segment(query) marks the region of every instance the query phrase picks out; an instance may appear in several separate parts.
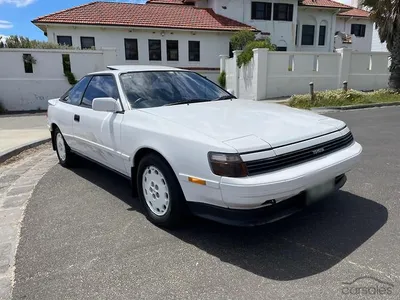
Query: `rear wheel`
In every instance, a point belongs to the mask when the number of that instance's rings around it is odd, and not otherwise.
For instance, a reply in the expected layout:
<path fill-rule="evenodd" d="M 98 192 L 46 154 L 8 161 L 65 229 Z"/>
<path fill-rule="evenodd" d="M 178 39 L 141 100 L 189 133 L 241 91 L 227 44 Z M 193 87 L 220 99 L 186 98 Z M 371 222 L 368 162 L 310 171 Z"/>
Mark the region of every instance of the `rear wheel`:
<path fill-rule="evenodd" d="M 137 187 L 138 187 L 139 197 L 145 212 L 147 218 L 153 223 L 160 226 L 172 228 L 181 224 L 185 216 L 186 208 L 186 201 L 179 183 L 173 171 L 163 158 L 155 154 L 148 154 L 140 162 L 138 166 Z"/>
<path fill-rule="evenodd" d="M 55 128 L 54 133 L 54 138 L 56 151 L 60 164 L 64 167 L 71 167 L 73 166 L 75 161 L 75 157 L 73 153 L 72 153 L 63 136 L 59 128 Z"/>

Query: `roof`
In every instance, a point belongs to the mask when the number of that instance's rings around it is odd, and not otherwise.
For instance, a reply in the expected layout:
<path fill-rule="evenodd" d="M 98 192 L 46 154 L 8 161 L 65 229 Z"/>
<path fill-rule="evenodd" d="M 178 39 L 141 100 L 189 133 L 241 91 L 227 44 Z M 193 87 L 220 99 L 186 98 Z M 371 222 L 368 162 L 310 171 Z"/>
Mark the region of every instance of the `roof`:
<path fill-rule="evenodd" d="M 303 0 L 300 5 L 301 6 L 309 6 L 325 8 L 340 8 L 347 9 L 351 8 L 350 6 L 337 2 L 330 0 Z"/>
<path fill-rule="evenodd" d="M 338 16 L 349 17 L 359 17 L 368 18 L 371 14 L 367 11 L 360 9 L 334 1 L 330 0 L 303 0 L 300 6 L 310 6 L 322 8 L 332 8 L 343 9 L 343 11 L 339 13 L 338 12 Z M 152 0 L 150 1 L 154 1 L 156 0 Z"/>
<path fill-rule="evenodd" d="M 127 71 L 172 71 L 183 70 L 183 69 L 172 67 L 167 66 L 149 65 L 112 65 L 106 67 L 110 70 Z M 103 72 L 105 71 L 100 71 Z"/>
<path fill-rule="evenodd" d="M 352 9 L 338 14 L 338 16 L 351 17 L 368 18 L 370 17 L 370 13 L 367 11 L 360 9 L 356 8 L 352 8 Z"/>
<path fill-rule="evenodd" d="M 184 1 L 185 0 L 149 0 L 145 3 L 150 4 L 150 3 L 152 4 L 156 3 L 161 4 L 176 4 L 181 5 L 185 4 Z"/>
<path fill-rule="evenodd" d="M 75 7 L 37 18 L 31 22 L 37 24 L 46 23 L 69 24 L 116 26 L 143 27 L 148 28 L 164 28 L 175 29 L 198 30 L 227 31 L 252 30 L 256 30 L 255 28 L 239 22 L 217 14 L 211 8 L 197 8 L 193 6 L 183 5 L 173 5 L 152 3 L 151 5 L 111 2 L 92 2 L 90 3 Z"/>

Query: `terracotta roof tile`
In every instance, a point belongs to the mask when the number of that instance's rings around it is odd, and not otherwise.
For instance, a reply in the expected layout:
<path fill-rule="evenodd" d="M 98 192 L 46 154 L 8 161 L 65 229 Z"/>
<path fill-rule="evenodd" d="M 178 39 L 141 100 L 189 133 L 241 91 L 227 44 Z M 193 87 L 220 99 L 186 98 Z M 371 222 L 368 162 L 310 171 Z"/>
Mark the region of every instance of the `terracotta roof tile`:
<path fill-rule="evenodd" d="M 192 6 L 181 5 L 153 4 L 149 5 L 125 3 L 105 2 L 92 2 L 87 4 L 75 7 L 37 18 L 31 22 L 36 24 L 45 23 L 75 24 L 96 25 L 122 26 L 178 29 L 199 30 L 232 31 L 236 31 L 246 29 L 255 30 L 255 28 L 217 14 L 211 9 L 196 8 Z"/>
<path fill-rule="evenodd" d="M 184 1 L 182 0 L 149 0 L 145 3 L 150 4 L 176 4 L 183 5 L 184 3 Z"/>
<path fill-rule="evenodd" d="M 313 6 L 317 7 L 334 8 L 342 8 L 347 9 L 345 8 L 350 8 L 350 6 L 344 4 L 329 0 L 303 0 L 301 4 L 299 5 L 304 6 Z"/>
<path fill-rule="evenodd" d="M 361 9 L 353 8 L 351 10 L 343 12 L 338 14 L 340 16 L 358 17 L 365 18 L 369 18 L 370 14 L 369 12 Z"/>

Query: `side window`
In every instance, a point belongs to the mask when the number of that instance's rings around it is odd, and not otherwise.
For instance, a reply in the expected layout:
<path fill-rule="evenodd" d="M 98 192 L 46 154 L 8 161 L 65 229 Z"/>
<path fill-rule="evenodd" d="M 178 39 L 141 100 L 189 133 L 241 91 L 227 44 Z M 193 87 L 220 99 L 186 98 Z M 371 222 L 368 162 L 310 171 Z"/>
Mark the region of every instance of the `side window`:
<path fill-rule="evenodd" d="M 82 98 L 82 96 L 90 80 L 90 77 L 84 77 L 77 83 L 62 97 L 61 101 L 67 102 L 67 103 L 75 105 L 79 105 L 80 102 Z"/>
<path fill-rule="evenodd" d="M 81 105 L 92 108 L 92 102 L 94 98 L 107 97 L 111 97 L 117 100 L 119 97 L 118 89 L 113 75 L 101 75 L 97 76 L 93 76 L 85 92 Z"/>

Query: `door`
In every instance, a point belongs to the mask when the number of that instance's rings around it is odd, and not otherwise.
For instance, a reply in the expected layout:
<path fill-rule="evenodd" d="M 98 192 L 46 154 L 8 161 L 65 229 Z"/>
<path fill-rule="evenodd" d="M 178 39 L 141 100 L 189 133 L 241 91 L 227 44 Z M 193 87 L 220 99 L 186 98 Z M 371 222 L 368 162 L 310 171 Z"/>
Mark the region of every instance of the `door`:
<path fill-rule="evenodd" d="M 76 149 L 76 141 L 73 136 L 73 121 L 75 108 L 79 105 L 84 92 L 90 80 L 90 77 L 84 77 L 60 98 L 59 104 L 55 106 L 56 113 L 54 114 L 57 119 L 55 120 L 57 125 L 60 129 L 67 143 L 72 150 Z"/>
<path fill-rule="evenodd" d="M 124 117 L 123 112 L 101 112 L 92 110 L 92 102 L 94 98 L 111 97 L 119 101 L 119 94 L 114 75 L 110 74 L 108 75 L 97 75 L 93 76 L 85 91 L 80 105 L 76 107 L 73 124 L 73 133 L 77 143 L 77 151 L 82 154 L 124 174 L 128 175 L 124 165 L 124 159 L 130 158 L 120 153 L 121 131 L 121 123 Z"/>

